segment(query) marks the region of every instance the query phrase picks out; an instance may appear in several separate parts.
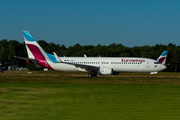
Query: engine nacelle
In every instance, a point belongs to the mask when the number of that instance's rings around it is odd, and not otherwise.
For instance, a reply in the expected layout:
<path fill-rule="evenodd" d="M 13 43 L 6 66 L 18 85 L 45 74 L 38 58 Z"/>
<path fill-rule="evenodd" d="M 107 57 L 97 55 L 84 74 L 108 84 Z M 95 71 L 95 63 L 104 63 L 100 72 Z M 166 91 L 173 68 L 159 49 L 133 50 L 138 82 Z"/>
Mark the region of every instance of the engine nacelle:
<path fill-rule="evenodd" d="M 113 69 L 111 68 L 99 68 L 97 73 L 100 75 L 112 75 L 113 73 Z"/>

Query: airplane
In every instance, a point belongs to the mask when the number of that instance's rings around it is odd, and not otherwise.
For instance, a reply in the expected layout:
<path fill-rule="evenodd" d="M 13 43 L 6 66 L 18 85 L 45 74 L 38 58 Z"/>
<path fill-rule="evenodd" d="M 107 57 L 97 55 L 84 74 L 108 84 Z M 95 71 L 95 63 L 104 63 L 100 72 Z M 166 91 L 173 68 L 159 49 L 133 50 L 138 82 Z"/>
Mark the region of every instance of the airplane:
<path fill-rule="evenodd" d="M 168 51 L 164 51 L 159 57 L 157 60 L 152 59 L 148 58 L 132 57 L 86 57 L 88 56 L 82 57 L 59 57 L 54 51 L 53 54 L 46 53 L 31 35 L 28 31 L 23 31 L 23 35 L 27 52 L 28 56 L 28 58 L 21 57 L 15 56 L 14 57 L 25 60 L 29 63 L 34 65 L 38 67 L 48 68 L 49 69 L 57 71 L 74 72 L 89 72 L 88 77 L 96 77 L 98 73 L 98 75 L 119 75 L 119 73 L 124 72 L 133 72 L 131 73 L 140 72 L 146 72 L 150 73 L 150 78 L 154 74 L 158 74 L 156 73 L 163 70 L 167 68 L 165 64 L 166 60 Z"/>

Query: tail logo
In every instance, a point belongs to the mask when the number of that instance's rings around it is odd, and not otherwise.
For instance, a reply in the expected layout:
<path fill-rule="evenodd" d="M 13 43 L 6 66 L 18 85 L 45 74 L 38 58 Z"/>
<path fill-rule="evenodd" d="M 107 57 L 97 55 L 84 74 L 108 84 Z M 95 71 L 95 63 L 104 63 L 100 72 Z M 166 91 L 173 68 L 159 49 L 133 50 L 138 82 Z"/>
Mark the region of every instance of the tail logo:
<path fill-rule="evenodd" d="M 28 31 L 23 31 L 23 34 L 27 50 L 28 56 L 30 58 L 35 59 L 37 60 L 37 64 L 42 67 L 47 67 L 45 68 L 53 69 L 48 62 L 50 61 L 47 54 L 45 52 L 39 45 L 31 35 Z"/>
<path fill-rule="evenodd" d="M 159 63 L 164 64 L 165 64 L 167 56 L 168 51 L 164 51 L 159 57 L 158 59 L 157 59 Z"/>
<path fill-rule="evenodd" d="M 48 63 L 46 59 L 41 51 L 36 45 L 30 44 L 26 44 L 29 49 L 35 58 L 36 59 L 38 60 L 38 64 L 43 67 L 50 68 L 48 69 L 53 69 Z"/>

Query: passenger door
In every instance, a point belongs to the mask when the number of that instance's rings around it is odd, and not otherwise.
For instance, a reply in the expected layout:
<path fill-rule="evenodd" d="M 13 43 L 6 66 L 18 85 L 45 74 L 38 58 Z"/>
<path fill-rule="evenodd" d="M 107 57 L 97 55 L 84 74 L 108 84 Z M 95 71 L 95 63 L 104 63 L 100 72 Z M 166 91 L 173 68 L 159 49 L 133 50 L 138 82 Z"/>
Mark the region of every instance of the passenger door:
<path fill-rule="evenodd" d="M 150 62 L 151 61 L 147 60 L 146 65 L 147 68 L 150 68 Z"/>

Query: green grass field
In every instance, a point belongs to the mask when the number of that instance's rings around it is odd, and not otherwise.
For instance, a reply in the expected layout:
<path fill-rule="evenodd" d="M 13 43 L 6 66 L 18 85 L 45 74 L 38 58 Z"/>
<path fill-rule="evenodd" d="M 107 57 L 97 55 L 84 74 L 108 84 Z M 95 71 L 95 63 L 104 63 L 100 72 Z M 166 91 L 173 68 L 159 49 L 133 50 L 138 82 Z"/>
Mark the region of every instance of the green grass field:
<path fill-rule="evenodd" d="M 27 74 L 27 72 L 6 72 L 0 75 L 0 120 L 40 120 L 38 119 L 47 120 L 51 119 L 72 120 L 180 120 L 180 80 L 179 73 L 160 73 L 152 78 L 149 78 L 147 74 L 138 73 L 133 75 L 130 73 L 126 73 L 116 76 L 99 76 L 96 78 L 88 78 L 86 73 L 75 73 L 53 72 L 54 71 L 46 72 L 32 72 L 32 74 Z"/>

